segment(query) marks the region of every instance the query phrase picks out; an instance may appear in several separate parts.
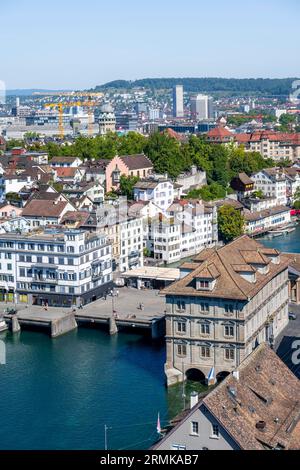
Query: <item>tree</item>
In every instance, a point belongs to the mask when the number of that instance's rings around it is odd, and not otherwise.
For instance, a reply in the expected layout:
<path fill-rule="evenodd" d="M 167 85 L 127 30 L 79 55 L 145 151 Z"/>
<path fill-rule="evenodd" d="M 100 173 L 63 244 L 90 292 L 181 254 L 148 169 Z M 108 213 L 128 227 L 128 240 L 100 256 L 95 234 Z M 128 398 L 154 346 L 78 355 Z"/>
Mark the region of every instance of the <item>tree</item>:
<path fill-rule="evenodd" d="M 202 137 L 197 137 L 192 134 L 186 144 L 182 144 L 182 152 L 185 157 L 186 161 L 191 160 L 193 164 L 204 171 L 208 172 L 212 172 L 212 166 L 211 157 L 212 149 L 211 145 L 206 142 Z"/>
<path fill-rule="evenodd" d="M 280 130 L 283 132 L 291 132 L 297 121 L 296 116 L 294 115 L 286 114 L 282 114 L 279 119 L 280 126 Z"/>
<path fill-rule="evenodd" d="M 167 173 L 171 178 L 175 178 L 183 171 L 189 169 L 192 163 L 191 159 L 183 153 L 180 143 L 175 139 L 164 133 L 157 132 L 150 136 L 145 146 L 145 152 L 152 162 L 155 170 L 158 173 Z"/>
<path fill-rule="evenodd" d="M 129 133 L 124 136 L 120 137 L 118 143 L 118 154 L 121 155 L 128 155 L 139 154 L 143 152 L 146 144 L 146 138 L 142 135 L 136 132 L 127 132 Z"/>
<path fill-rule="evenodd" d="M 300 187 L 298 187 L 295 192 L 294 196 L 294 200 L 293 207 L 294 209 L 299 210 L 300 208 Z"/>
<path fill-rule="evenodd" d="M 191 199 L 202 199 L 205 201 L 210 201 L 220 199 L 226 197 L 226 190 L 224 187 L 217 183 L 213 183 L 210 185 L 205 185 L 202 187 L 203 188 L 190 190 L 186 198 Z"/>
<path fill-rule="evenodd" d="M 262 190 L 255 190 L 257 191 L 252 191 L 254 192 L 250 195 L 253 197 L 261 199 L 264 197 L 264 194 Z"/>
<path fill-rule="evenodd" d="M 240 211 L 236 210 L 232 206 L 228 205 L 224 205 L 219 209 L 218 214 L 218 223 L 219 235 L 221 239 L 225 242 L 230 242 L 235 238 L 243 234 L 245 221 Z"/>
<path fill-rule="evenodd" d="M 212 147 L 212 153 L 210 158 L 212 162 L 212 169 L 207 175 L 209 183 L 213 182 L 217 182 L 225 188 L 228 186 L 230 180 L 229 163 L 229 157 L 228 152 L 225 146 L 217 144 L 213 144 Z"/>
<path fill-rule="evenodd" d="M 293 207 L 295 210 L 300 210 L 300 200 L 298 200 L 294 202 Z"/>
<path fill-rule="evenodd" d="M 126 196 L 129 200 L 133 199 L 133 190 L 134 186 L 139 180 L 140 179 L 136 176 L 129 176 L 121 175 L 120 180 L 120 187 L 119 191 L 121 195 Z"/>
<path fill-rule="evenodd" d="M 9 151 L 12 149 L 16 147 L 20 147 L 24 148 L 25 147 L 25 143 L 24 140 L 16 139 L 11 139 L 6 142 L 6 150 Z"/>

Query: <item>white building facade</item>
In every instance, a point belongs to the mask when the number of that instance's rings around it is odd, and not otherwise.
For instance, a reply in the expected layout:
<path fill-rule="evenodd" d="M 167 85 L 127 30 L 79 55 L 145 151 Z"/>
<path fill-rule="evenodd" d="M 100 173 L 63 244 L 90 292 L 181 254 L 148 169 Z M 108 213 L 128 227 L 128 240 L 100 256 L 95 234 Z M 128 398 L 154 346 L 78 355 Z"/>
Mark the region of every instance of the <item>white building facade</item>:
<path fill-rule="evenodd" d="M 0 283 L 0 300 L 37 305 L 62 306 L 68 307 L 88 303 L 101 297 L 111 289 L 112 283 L 111 246 L 106 237 L 81 231 L 60 231 L 48 230 L 40 234 L 30 236 L 13 234 L 0 235 L 0 262 L 1 266 Z"/>
<path fill-rule="evenodd" d="M 275 197 L 277 201 L 277 205 L 287 205 L 287 182 L 286 177 L 283 172 L 279 169 L 275 168 L 269 168 L 261 171 L 251 176 L 251 178 L 254 182 L 254 190 L 260 190 L 265 196 L 270 197 Z"/>

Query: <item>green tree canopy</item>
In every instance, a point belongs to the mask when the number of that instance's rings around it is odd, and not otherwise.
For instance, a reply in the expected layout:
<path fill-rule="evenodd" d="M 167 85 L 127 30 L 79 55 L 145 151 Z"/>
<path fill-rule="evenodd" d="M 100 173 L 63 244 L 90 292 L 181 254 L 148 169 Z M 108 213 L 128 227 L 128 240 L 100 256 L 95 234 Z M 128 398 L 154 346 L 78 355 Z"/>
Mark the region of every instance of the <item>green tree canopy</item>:
<path fill-rule="evenodd" d="M 136 176 L 129 176 L 121 175 L 120 180 L 120 188 L 118 192 L 122 195 L 127 197 L 127 199 L 132 200 L 133 198 L 133 190 L 134 186 L 139 180 L 140 179 Z"/>
<path fill-rule="evenodd" d="M 210 201 L 220 199 L 222 199 L 226 197 L 226 189 L 221 185 L 217 183 L 213 183 L 209 185 L 204 185 L 202 188 L 198 189 L 194 189 L 189 192 L 186 197 L 186 198 L 191 199 L 202 199 L 205 201 Z"/>
<path fill-rule="evenodd" d="M 232 206 L 228 205 L 224 205 L 219 209 L 218 214 L 218 223 L 219 235 L 221 239 L 225 242 L 230 242 L 235 238 L 243 234 L 245 221 L 240 211 L 236 210 Z"/>
<path fill-rule="evenodd" d="M 152 162 L 155 170 L 158 173 L 163 173 L 167 172 L 171 178 L 175 178 L 183 171 L 189 169 L 192 163 L 191 159 L 186 155 L 183 154 L 180 143 L 175 139 L 170 137 L 164 133 L 157 132 L 151 135 L 148 139 L 145 148 L 145 152 Z"/>

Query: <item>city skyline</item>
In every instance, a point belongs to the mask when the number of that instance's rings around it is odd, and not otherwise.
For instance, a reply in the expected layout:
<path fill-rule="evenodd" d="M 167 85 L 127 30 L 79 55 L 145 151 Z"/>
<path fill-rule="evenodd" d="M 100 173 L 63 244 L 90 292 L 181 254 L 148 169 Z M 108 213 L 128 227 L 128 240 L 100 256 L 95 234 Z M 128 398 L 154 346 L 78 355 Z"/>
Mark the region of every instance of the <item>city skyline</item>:
<path fill-rule="evenodd" d="M 244 8 L 235 0 L 225 3 L 217 0 L 214 5 L 188 0 L 183 7 L 178 1 L 165 1 L 163 5 L 154 0 L 150 7 L 131 0 L 125 3 L 114 0 L 104 6 L 93 0 L 87 0 L 84 11 L 78 0 L 61 2 L 53 0 L 50 9 L 34 0 L 30 0 L 24 4 L 18 0 L 14 0 L 1 8 L 2 20 L 0 39 L 7 47 L 2 49 L 2 67 L 0 79 L 6 83 L 7 89 L 46 88 L 55 89 L 88 88 L 116 79 L 134 79 L 150 77 L 193 77 L 278 78 L 299 76 L 299 62 L 297 48 L 297 13 L 300 5 L 295 0 L 264 2 L 253 1 L 251 10 Z M 23 43 L 23 53 L 19 52 Z"/>

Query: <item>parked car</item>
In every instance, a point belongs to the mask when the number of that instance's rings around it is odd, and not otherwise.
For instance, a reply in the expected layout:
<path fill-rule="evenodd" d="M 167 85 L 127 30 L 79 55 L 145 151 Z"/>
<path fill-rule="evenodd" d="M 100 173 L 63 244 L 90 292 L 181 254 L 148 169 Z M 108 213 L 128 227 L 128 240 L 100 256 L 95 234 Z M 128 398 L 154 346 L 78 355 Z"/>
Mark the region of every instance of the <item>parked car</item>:
<path fill-rule="evenodd" d="M 289 319 L 292 320 L 296 320 L 297 318 L 296 314 L 292 312 L 289 312 Z"/>

